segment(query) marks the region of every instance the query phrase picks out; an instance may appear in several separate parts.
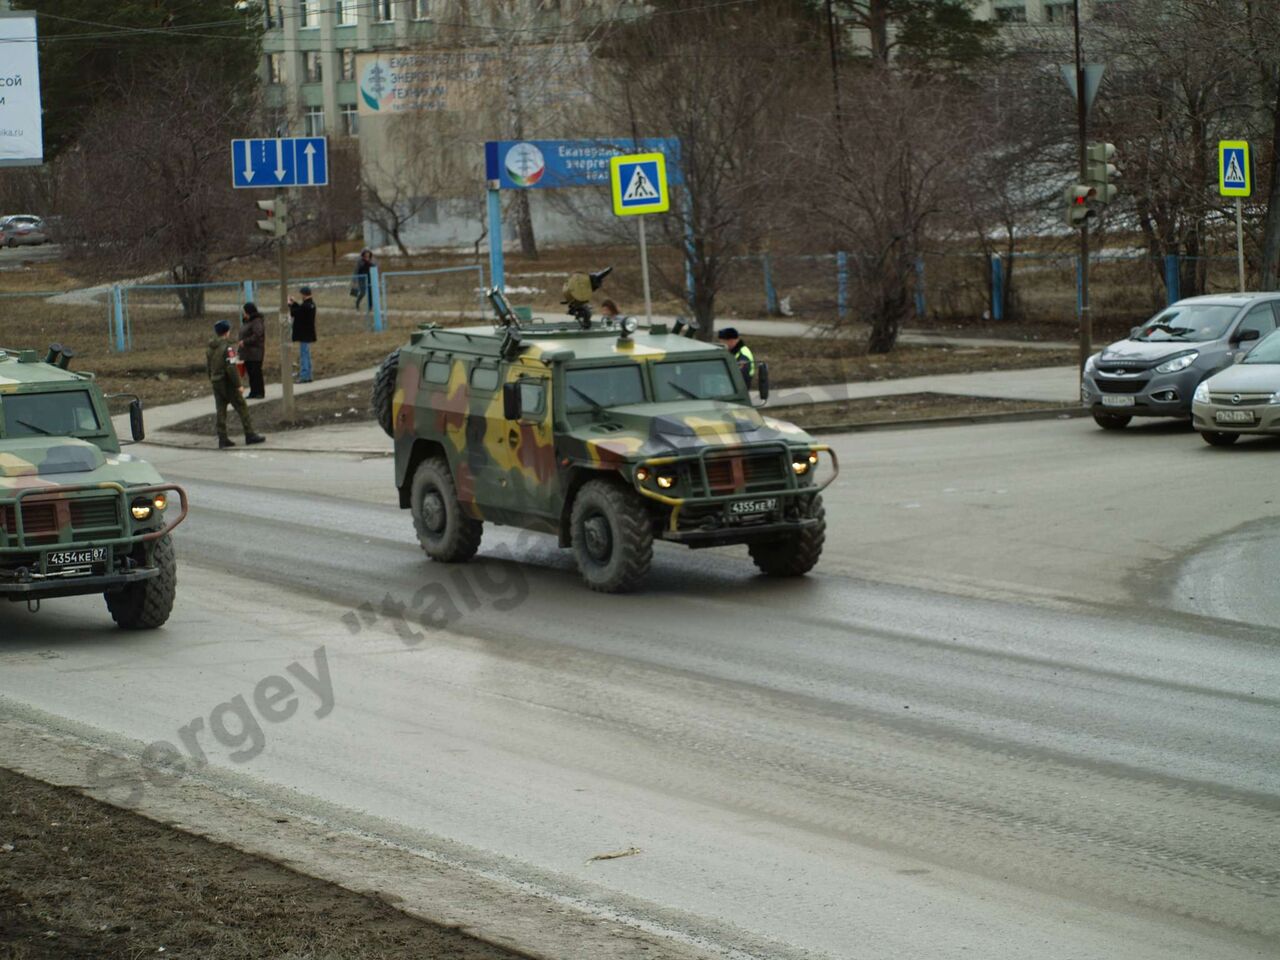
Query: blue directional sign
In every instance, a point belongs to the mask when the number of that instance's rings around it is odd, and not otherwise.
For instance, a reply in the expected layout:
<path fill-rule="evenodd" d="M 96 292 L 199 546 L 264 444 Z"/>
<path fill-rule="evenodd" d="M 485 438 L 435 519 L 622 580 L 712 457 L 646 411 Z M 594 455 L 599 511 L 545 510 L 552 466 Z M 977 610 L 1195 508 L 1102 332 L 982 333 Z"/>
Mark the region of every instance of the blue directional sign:
<path fill-rule="evenodd" d="M 297 137 L 266 139 L 238 139 L 232 141 L 233 186 L 237 188 L 273 188 L 328 185 L 327 142 L 325 137 Z"/>

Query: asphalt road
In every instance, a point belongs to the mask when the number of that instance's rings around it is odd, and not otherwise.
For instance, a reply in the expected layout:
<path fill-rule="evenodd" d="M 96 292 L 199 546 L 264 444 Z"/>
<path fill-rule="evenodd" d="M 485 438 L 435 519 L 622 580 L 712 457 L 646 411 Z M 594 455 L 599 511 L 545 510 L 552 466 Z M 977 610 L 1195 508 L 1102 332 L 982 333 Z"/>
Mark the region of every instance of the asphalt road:
<path fill-rule="evenodd" d="M 57 259 L 62 256 L 62 249 L 58 244 L 52 243 L 33 245 L 23 245 L 12 247 L 0 246 L 0 271 L 15 269 L 20 269 L 23 262 L 41 262 Z"/>
<path fill-rule="evenodd" d="M 835 439 L 846 471 L 828 497 L 831 544 L 820 575 L 793 584 L 760 581 L 741 551 L 660 550 L 648 591 L 631 597 L 599 597 L 580 588 L 567 557 L 544 539 L 488 530 L 481 561 L 453 570 L 423 561 L 391 496 L 387 460 L 154 451 L 169 475 L 186 480 L 198 508 L 178 539 L 183 562 L 181 610 L 161 636 L 122 635 L 107 628 L 99 600 L 66 601 L 36 616 L 0 609 L 0 707 L 144 743 L 163 738 L 207 757 L 207 775 L 264 797 L 282 791 L 333 828 L 375 835 L 693 942 L 756 957 L 1275 957 L 1280 927 L 1280 667 L 1276 601 L 1201 584 L 1266 584 L 1229 571 L 1273 555 L 1275 506 L 1277 442 L 1260 440 L 1219 452 L 1178 427 L 1154 426 L 1112 436 L 1081 420 L 849 435 Z M 266 719 L 253 691 L 268 676 L 292 677 L 300 708 L 281 722 L 251 722 L 232 699 Z M 602 862 L 589 857 L 636 848 L 639 853 Z"/>

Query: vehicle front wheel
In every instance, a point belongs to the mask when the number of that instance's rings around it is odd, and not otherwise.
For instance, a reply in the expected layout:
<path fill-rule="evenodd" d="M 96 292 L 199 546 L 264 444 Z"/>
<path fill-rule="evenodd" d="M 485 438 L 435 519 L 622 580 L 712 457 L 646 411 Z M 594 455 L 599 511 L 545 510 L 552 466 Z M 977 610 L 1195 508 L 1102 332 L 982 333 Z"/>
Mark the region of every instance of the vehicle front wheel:
<path fill-rule="evenodd" d="M 120 628 L 131 630 L 154 629 L 166 623 L 170 616 L 174 605 L 177 583 L 177 568 L 175 551 L 170 537 L 166 535 L 155 542 L 152 553 L 152 565 L 158 569 L 160 575 L 105 594 L 106 604 L 113 619 Z"/>
<path fill-rule="evenodd" d="M 815 498 L 810 515 L 817 520 L 817 524 L 803 528 L 783 539 L 748 544 L 749 554 L 757 567 L 764 575 L 774 577 L 798 577 L 809 573 L 820 559 L 825 539 L 825 511 L 820 496 Z"/>
<path fill-rule="evenodd" d="M 1108 430 L 1120 430 L 1125 428 L 1133 417 L 1126 415 L 1099 413 L 1094 413 L 1093 418 L 1096 424 L 1102 428 Z"/>
<path fill-rule="evenodd" d="M 574 500 L 571 516 L 571 542 L 580 573 L 589 589 L 608 593 L 625 592 L 636 588 L 647 575 L 652 560 L 653 534 L 649 516 L 638 494 L 608 480 L 598 479 L 585 483 Z"/>
<path fill-rule="evenodd" d="M 431 559 L 449 563 L 461 562 L 471 559 L 478 550 L 483 532 L 483 523 L 466 515 L 458 501 L 456 487 L 447 462 L 443 457 L 433 457 L 420 464 L 414 476 L 411 492 L 411 508 L 416 533 L 423 550 Z"/>
<path fill-rule="evenodd" d="M 1231 433 L 1214 431 L 1202 431 L 1201 435 L 1204 441 L 1213 446 L 1229 446 L 1237 442 L 1240 435 L 1235 433 Z"/>

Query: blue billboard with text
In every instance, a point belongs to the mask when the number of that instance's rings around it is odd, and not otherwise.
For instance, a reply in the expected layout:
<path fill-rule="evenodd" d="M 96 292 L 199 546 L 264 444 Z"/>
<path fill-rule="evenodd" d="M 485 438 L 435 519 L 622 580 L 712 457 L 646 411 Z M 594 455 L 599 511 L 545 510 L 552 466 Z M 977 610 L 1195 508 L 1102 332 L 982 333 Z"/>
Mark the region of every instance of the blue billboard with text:
<path fill-rule="evenodd" d="M 668 179 L 671 184 L 681 184 L 680 143 L 677 138 L 605 138 L 589 140 L 552 140 L 490 141 L 486 143 L 486 178 L 492 189 L 533 189 L 596 186 L 608 187 L 610 183 L 610 159 L 620 155 L 655 153 L 665 156 Z"/>

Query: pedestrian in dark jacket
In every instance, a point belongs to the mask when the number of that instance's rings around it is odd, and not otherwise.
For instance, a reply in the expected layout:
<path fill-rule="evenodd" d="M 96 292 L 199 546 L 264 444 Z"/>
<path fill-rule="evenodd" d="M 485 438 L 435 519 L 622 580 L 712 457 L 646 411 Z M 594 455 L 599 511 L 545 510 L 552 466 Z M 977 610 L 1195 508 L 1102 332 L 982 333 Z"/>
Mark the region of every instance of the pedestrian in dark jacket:
<path fill-rule="evenodd" d="M 311 383 L 313 378 L 311 346 L 317 340 L 316 323 L 316 305 L 312 297 L 312 289 L 304 285 L 299 289 L 303 298 L 301 302 L 295 300 L 291 297 L 288 301 L 292 322 L 292 341 L 299 344 L 299 370 L 294 382 L 303 383 Z"/>
<path fill-rule="evenodd" d="M 356 299 L 356 310 L 360 309 L 361 301 L 368 296 L 368 311 L 373 312 L 373 301 L 370 284 L 371 280 L 370 272 L 374 265 L 373 254 L 371 250 L 367 248 L 361 251 L 360 259 L 352 278 L 352 294 Z"/>
<path fill-rule="evenodd" d="M 231 405 L 239 416 L 244 432 L 246 444 L 252 445 L 264 442 L 265 438 L 254 431 L 249 410 L 242 394 L 242 389 L 238 373 L 235 349 L 229 337 L 231 325 L 227 320 L 220 320 L 214 326 L 214 335 L 206 348 L 206 366 L 215 401 L 216 425 L 219 447 L 226 448 L 236 445 L 229 438 L 227 428 L 227 406 Z"/>
<path fill-rule="evenodd" d="M 239 333 L 239 355 L 245 364 L 250 387 L 247 399 L 262 399 L 266 396 L 263 374 L 263 364 L 265 356 L 265 322 L 264 318 L 254 303 L 250 302 L 243 305 L 242 323 Z"/>

